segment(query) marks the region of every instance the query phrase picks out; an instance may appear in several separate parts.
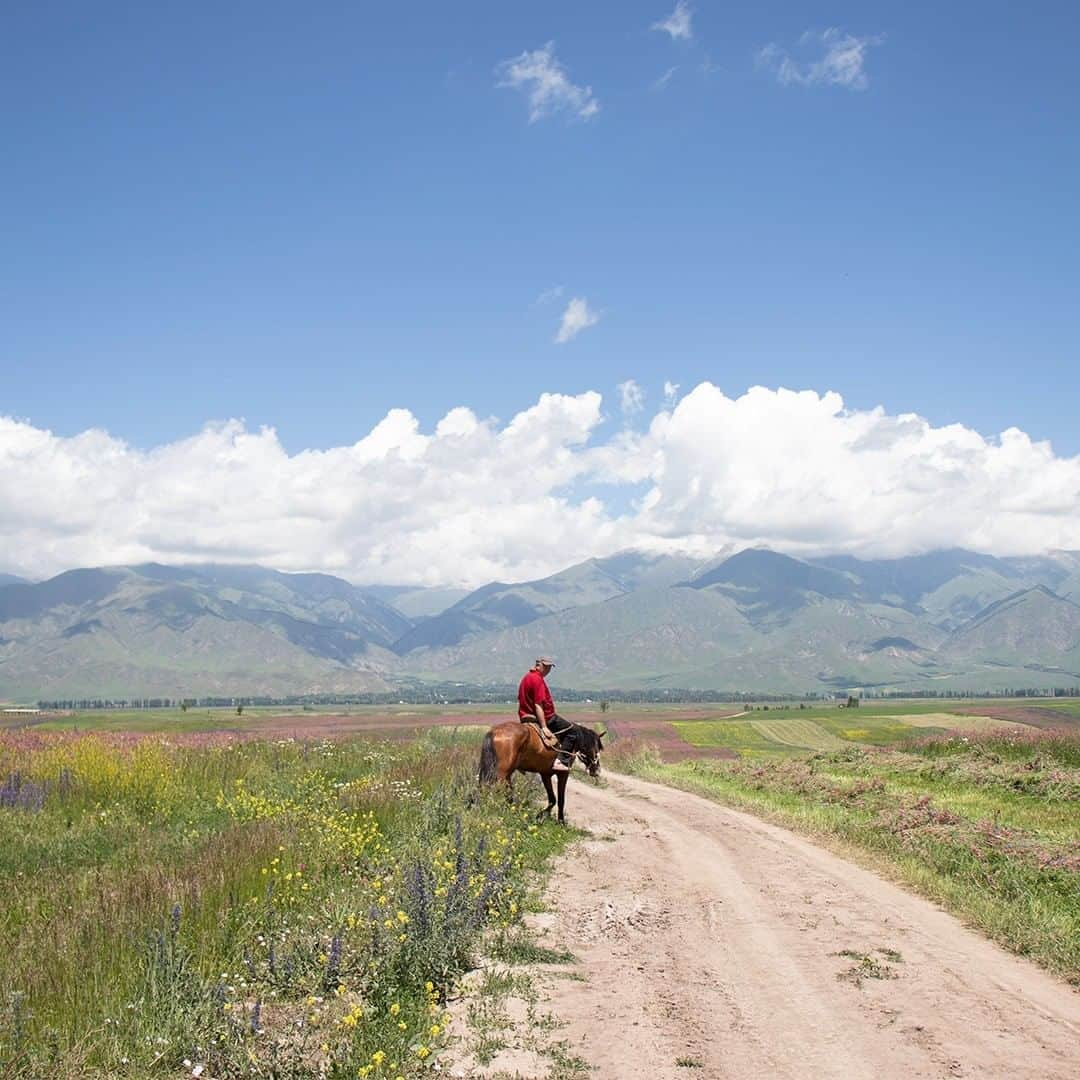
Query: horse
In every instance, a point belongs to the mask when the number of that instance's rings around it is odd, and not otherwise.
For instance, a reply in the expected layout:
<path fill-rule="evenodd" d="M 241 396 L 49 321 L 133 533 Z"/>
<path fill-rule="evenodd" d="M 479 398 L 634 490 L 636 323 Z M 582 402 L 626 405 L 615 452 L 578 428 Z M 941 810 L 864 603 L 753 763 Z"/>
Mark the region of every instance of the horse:
<path fill-rule="evenodd" d="M 538 814 L 539 819 L 549 815 L 553 807 L 558 806 L 558 822 L 565 823 L 564 805 L 568 771 L 558 771 L 558 791 L 557 800 L 552 784 L 556 752 L 544 745 L 537 725 L 511 720 L 492 726 L 484 737 L 481 750 L 478 780 L 482 786 L 504 781 L 510 797 L 514 772 L 534 772 L 541 777 L 548 799 L 548 806 Z M 599 754 L 606 731 L 597 732 L 575 724 L 572 729 L 576 741 L 572 751 L 582 762 L 591 778 L 600 775 Z"/>

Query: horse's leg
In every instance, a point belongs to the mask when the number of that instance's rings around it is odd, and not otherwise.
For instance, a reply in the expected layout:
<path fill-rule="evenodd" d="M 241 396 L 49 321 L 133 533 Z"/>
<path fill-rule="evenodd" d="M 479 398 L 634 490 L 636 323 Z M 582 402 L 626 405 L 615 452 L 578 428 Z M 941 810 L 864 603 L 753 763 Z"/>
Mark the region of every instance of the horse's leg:
<path fill-rule="evenodd" d="M 556 804 L 556 797 L 552 786 L 551 773 L 539 773 L 540 777 L 542 781 L 547 795 L 548 801 L 546 808 L 540 811 L 537 816 L 538 818 L 549 817 L 552 809 Z"/>
<path fill-rule="evenodd" d="M 565 803 L 565 794 L 569 772 L 560 772 L 558 775 L 558 799 L 558 821 L 565 824 L 565 815 L 564 811 Z"/>

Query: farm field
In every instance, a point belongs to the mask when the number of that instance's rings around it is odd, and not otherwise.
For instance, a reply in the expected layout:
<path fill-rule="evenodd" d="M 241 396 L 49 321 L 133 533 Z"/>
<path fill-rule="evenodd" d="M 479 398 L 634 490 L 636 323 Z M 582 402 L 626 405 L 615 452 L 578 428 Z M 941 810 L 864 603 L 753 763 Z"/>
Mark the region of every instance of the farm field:
<path fill-rule="evenodd" d="M 781 755 L 796 756 L 807 751 L 841 750 L 846 746 L 898 746 L 918 735 L 930 735 L 959 730 L 968 732 L 1029 731 L 1034 727 L 1046 729 L 1080 725 L 1080 716 L 1064 709 L 1036 714 L 1024 706 L 960 705 L 955 711 L 943 710 L 941 702 L 895 705 L 868 702 L 857 711 L 844 708 L 771 707 L 769 711 L 755 710 L 736 717 L 716 716 L 707 720 L 671 719 L 670 724 L 681 741 L 705 753 L 699 756 L 714 756 L 715 748 L 723 748 L 728 757 L 754 758 Z M 667 761 L 696 757 L 690 752 L 676 756 L 660 755 Z M 612 728 L 622 734 L 619 719 Z"/>
<path fill-rule="evenodd" d="M 32 728 L 0 734 L 0 1040 L 0 1074 L 6 1078 L 205 1076 L 210 1077 L 427 1076 L 447 1045 L 445 994 L 470 963 L 480 935 L 509 932 L 526 908 L 533 878 L 573 834 L 533 824 L 535 806 L 487 796 L 474 804 L 476 746 L 436 732 L 406 745 L 371 739 L 242 739 L 228 732 L 171 735 L 52 732 Z"/>
<path fill-rule="evenodd" d="M 0 716 L 0 730 L 29 727 L 44 731 L 75 731 L 130 732 L 154 734 L 227 732 L 259 736 L 299 734 L 305 736 L 398 732 L 412 733 L 434 726 L 493 722 L 498 716 L 507 714 L 508 706 L 495 705 L 445 706 L 411 705 L 407 706 L 366 706 L 300 709 L 284 707 L 244 706 L 241 714 L 231 707 L 206 707 L 138 709 L 99 709 L 40 714 L 30 717 L 23 715 Z"/>
<path fill-rule="evenodd" d="M 849 744 L 885 746 L 905 743 L 918 728 L 926 735 L 959 729 L 968 731 L 1003 730 L 1015 724 L 1048 729 L 1080 722 L 1080 701 L 1037 698 L 1039 705 L 1028 704 L 1031 699 L 996 700 L 867 702 L 858 711 L 819 704 L 754 706 L 739 704 L 613 704 L 604 712 L 597 703 L 569 702 L 559 710 L 570 719 L 611 731 L 614 739 L 650 745 L 668 762 L 709 758 L 728 759 L 776 754 L 798 755 L 808 750 L 837 749 Z M 309 739 L 365 736 L 406 742 L 433 728 L 478 728 L 516 717 L 516 706 L 510 703 L 470 705 L 414 705 L 293 708 L 245 706 L 239 716 L 234 708 L 95 710 L 28 717 L 0 715 L 0 730 L 29 727 L 42 731 L 90 731 L 160 735 L 227 733 L 239 740 L 268 737 Z"/>

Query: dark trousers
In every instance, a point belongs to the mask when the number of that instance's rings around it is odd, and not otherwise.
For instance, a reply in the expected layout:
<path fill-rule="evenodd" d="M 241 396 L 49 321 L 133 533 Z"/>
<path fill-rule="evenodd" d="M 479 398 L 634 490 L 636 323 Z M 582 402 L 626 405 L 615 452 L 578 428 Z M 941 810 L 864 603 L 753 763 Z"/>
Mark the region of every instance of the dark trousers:
<path fill-rule="evenodd" d="M 551 731 L 561 749 L 557 756 L 562 763 L 568 766 L 572 765 L 574 757 L 574 752 L 580 750 L 579 741 L 579 733 L 576 725 L 555 713 L 547 722 L 547 726 Z M 521 717 L 522 723 L 530 723 L 539 727 L 537 720 L 527 717 Z"/>

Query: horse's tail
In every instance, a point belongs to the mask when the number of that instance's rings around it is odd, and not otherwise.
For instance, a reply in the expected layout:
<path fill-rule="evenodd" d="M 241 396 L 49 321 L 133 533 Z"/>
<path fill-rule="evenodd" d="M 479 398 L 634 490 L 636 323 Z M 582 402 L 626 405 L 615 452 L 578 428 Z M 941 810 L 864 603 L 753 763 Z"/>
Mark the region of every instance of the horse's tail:
<path fill-rule="evenodd" d="M 494 743 L 493 733 L 489 730 L 484 737 L 481 751 L 478 776 L 479 784 L 487 784 L 494 783 L 498 777 L 498 766 Z"/>

